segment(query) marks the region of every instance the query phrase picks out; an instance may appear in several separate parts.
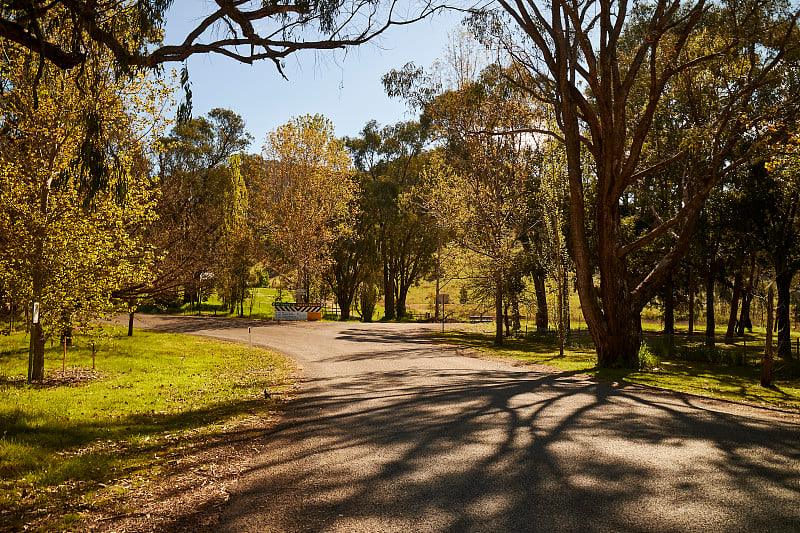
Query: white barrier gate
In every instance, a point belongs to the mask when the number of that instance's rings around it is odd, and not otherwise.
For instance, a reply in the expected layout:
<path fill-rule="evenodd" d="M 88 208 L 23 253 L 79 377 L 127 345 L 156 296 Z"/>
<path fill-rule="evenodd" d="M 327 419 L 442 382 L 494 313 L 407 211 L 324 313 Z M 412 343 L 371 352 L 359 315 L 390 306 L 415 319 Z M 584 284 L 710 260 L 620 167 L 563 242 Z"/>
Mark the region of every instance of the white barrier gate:
<path fill-rule="evenodd" d="M 298 321 L 315 320 L 321 319 L 322 304 L 305 304 L 285 303 L 273 302 L 276 320 Z"/>

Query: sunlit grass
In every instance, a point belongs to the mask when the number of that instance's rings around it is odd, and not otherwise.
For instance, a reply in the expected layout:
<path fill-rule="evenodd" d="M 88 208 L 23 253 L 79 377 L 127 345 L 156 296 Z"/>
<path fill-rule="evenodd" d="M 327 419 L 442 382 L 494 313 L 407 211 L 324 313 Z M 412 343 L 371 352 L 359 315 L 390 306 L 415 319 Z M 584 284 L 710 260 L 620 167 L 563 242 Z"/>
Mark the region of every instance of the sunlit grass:
<path fill-rule="evenodd" d="M 748 357 L 748 366 L 738 366 L 681 360 L 677 357 L 666 358 L 657 347 L 652 351 L 661 356 L 661 362 L 654 371 L 641 371 L 602 369 L 596 367 L 596 355 L 585 332 L 566 347 L 563 357 L 559 356 L 554 335 L 530 335 L 523 339 L 507 338 L 501 347 L 492 346 L 493 337 L 482 330 L 474 327 L 471 331 L 450 329 L 444 333 L 438 332 L 437 336 L 451 343 L 470 348 L 489 355 L 504 357 L 530 364 L 544 364 L 563 371 L 583 373 L 603 379 L 615 381 L 622 381 L 727 400 L 750 403 L 755 405 L 800 410 L 800 364 L 796 361 L 777 361 L 774 386 L 768 388 L 760 387 L 760 368 L 758 364 L 759 353 L 754 349 Z M 752 343 L 764 342 L 754 334 L 751 339 Z M 735 346 L 721 349 L 737 349 Z"/>
<path fill-rule="evenodd" d="M 96 374 L 91 376 L 92 359 L 89 339 L 78 336 L 67 354 L 67 376 L 80 374 L 91 379 L 71 383 L 57 381 L 62 367 L 62 352 L 58 346 L 46 350 L 46 383 L 30 385 L 23 380 L 27 373 L 27 340 L 21 334 L 0 338 L 0 517 L 0 530 L 17 529 L 26 523 L 59 531 L 70 527 L 69 520 L 80 520 L 79 510 L 103 504 L 111 495 L 101 487 L 121 478 L 150 478 L 171 454 L 198 439 L 223 431 L 223 425 L 238 418 L 265 414 L 279 407 L 276 400 L 265 400 L 265 390 L 273 395 L 291 392 L 294 383 L 293 370 L 289 362 L 277 354 L 254 348 L 250 354 L 246 346 L 187 336 L 138 331 L 134 337 L 111 336 L 97 346 Z"/>

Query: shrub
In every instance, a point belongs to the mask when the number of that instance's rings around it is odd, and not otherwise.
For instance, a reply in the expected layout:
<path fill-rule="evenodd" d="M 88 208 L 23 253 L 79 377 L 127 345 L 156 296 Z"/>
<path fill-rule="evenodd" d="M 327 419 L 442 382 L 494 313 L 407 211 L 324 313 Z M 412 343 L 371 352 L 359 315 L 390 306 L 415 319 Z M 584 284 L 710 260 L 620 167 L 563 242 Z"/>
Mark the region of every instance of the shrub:
<path fill-rule="evenodd" d="M 658 367 L 660 363 L 659 358 L 651 351 L 649 346 L 645 343 L 642 343 L 639 350 L 638 357 L 640 370 L 652 370 Z"/>

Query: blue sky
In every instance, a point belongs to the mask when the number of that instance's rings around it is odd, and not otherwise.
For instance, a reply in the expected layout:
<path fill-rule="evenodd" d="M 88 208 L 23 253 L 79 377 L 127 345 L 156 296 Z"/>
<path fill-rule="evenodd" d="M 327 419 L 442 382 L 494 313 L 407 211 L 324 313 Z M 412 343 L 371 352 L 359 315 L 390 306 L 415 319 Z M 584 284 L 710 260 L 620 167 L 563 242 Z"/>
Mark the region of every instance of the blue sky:
<path fill-rule="evenodd" d="M 302 52 L 287 58 L 285 71 L 288 81 L 281 77 L 271 62 L 262 62 L 249 66 L 218 56 L 193 56 L 188 62 L 193 94 L 193 115 L 199 116 L 216 107 L 228 108 L 241 115 L 254 139 L 250 151 L 260 151 L 267 132 L 299 115 L 319 113 L 331 119 L 339 136 L 356 136 L 368 119 L 375 119 L 382 125 L 415 118 L 408 114 L 404 103 L 386 97 L 380 80 L 382 75 L 411 61 L 420 66 L 427 67 L 443 54 L 450 31 L 457 26 L 463 15 L 450 13 L 431 20 L 424 20 L 411 26 L 391 28 L 376 41 L 344 51 Z M 177 0 L 169 14 L 165 42 L 171 45 L 185 36 L 191 23 L 208 11 L 198 12 L 199 0 Z"/>

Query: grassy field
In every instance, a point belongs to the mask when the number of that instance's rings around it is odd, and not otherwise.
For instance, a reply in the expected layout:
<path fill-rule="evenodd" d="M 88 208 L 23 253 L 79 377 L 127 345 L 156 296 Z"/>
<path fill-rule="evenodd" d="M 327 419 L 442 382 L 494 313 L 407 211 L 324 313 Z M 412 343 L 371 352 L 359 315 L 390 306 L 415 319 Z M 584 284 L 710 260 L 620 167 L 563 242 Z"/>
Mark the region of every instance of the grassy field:
<path fill-rule="evenodd" d="M 466 321 L 473 315 L 494 315 L 493 303 L 476 299 L 473 293 L 468 290 L 465 303 L 461 303 L 462 288 L 469 288 L 468 282 L 456 279 L 450 281 L 448 285 L 442 287 L 441 292 L 449 295 L 450 302 L 444 307 L 449 320 Z M 257 287 L 252 289 L 250 296 L 244 302 L 244 315 L 249 318 L 267 320 L 274 319 L 273 303 L 279 296 L 278 290 L 268 287 Z M 410 288 L 407 299 L 407 309 L 417 317 L 424 317 L 426 313 L 434 316 L 435 280 L 423 280 Z M 167 312 L 173 314 L 213 314 L 217 316 L 239 316 L 226 310 L 221 300 L 215 293 L 204 298 L 203 307 L 199 310 L 187 304 L 169 309 L 158 309 L 153 306 L 144 307 L 141 312 Z M 642 313 L 645 329 L 660 330 L 663 326 L 662 321 L 662 310 L 657 306 L 647 306 Z M 573 292 L 570 296 L 570 306 L 571 324 L 574 329 L 586 329 L 581 312 L 578 294 Z M 529 288 L 528 292 L 522 295 L 519 312 L 531 322 L 535 314 L 535 299 Z M 716 311 L 717 330 L 723 335 L 727 319 L 728 308 L 726 303 L 719 302 Z M 753 323 L 757 326 L 763 325 L 763 306 L 761 300 L 754 300 L 752 315 Z M 705 328 L 705 312 L 697 312 L 695 327 L 695 332 L 702 333 Z M 685 333 L 688 329 L 686 317 L 676 316 L 676 331 Z M 383 299 L 376 306 L 374 320 L 380 320 L 384 315 Z M 282 296 L 284 301 L 293 301 L 292 291 L 284 290 Z M 353 318 L 357 319 L 357 311 L 354 305 L 352 310 Z M 555 316 L 555 310 L 551 304 L 550 315 Z"/>
<path fill-rule="evenodd" d="M 187 336 L 137 331 L 133 338 L 122 336 L 122 331 L 106 331 L 103 342 L 98 342 L 94 372 L 89 338 L 78 336 L 67 353 L 66 372 L 62 373 L 62 350 L 57 346 L 46 350 L 46 382 L 29 386 L 23 379 L 27 372 L 27 339 L 20 334 L 0 338 L 0 531 L 19 530 L 24 526 L 39 530 L 63 531 L 79 525 L 84 515 L 113 508 L 124 513 L 126 488 L 140 486 L 169 469 L 174 459 L 208 438 L 226 432 L 226 425 L 249 417 L 265 416 L 281 407 L 283 397 L 294 391 L 294 369 L 290 362 L 276 354 L 239 345 Z M 270 399 L 265 400 L 265 391 L 272 393 Z"/>
<path fill-rule="evenodd" d="M 492 338 L 486 326 L 474 326 L 469 328 L 463 327 L 436 334 L 445 341 L 477 350 L 484 353 L 531 363 L 548 365 L 564 371 L 579 372 L 607 380 L 628 382 L 756 405 L 795 410 L 800 410 L 800 360 L 777 361 L 774 386 L 766 389 L 760 386 L 760 361 L 765 341 L 765 332 L 756 328 L 753 333 L 731 345 L 718 344 L 711 357 L 703 345 L 703 336 L 689 338 L 676 336 L 670 344 L 666 336 L 645 334 L 643 340 L 658 360 L 654 369 L 637 371 L 596 368 L 596 356 L 587 332 L 573 332 L 563 357 L 559 357 L 554 333 L 523 335 L 519 338 L 507 338 L 504 347 L 492 347 Z M 744 340 L 749 347 L 745 359 Z M 725 334 L 721 328 L 717 332 Z"/>

